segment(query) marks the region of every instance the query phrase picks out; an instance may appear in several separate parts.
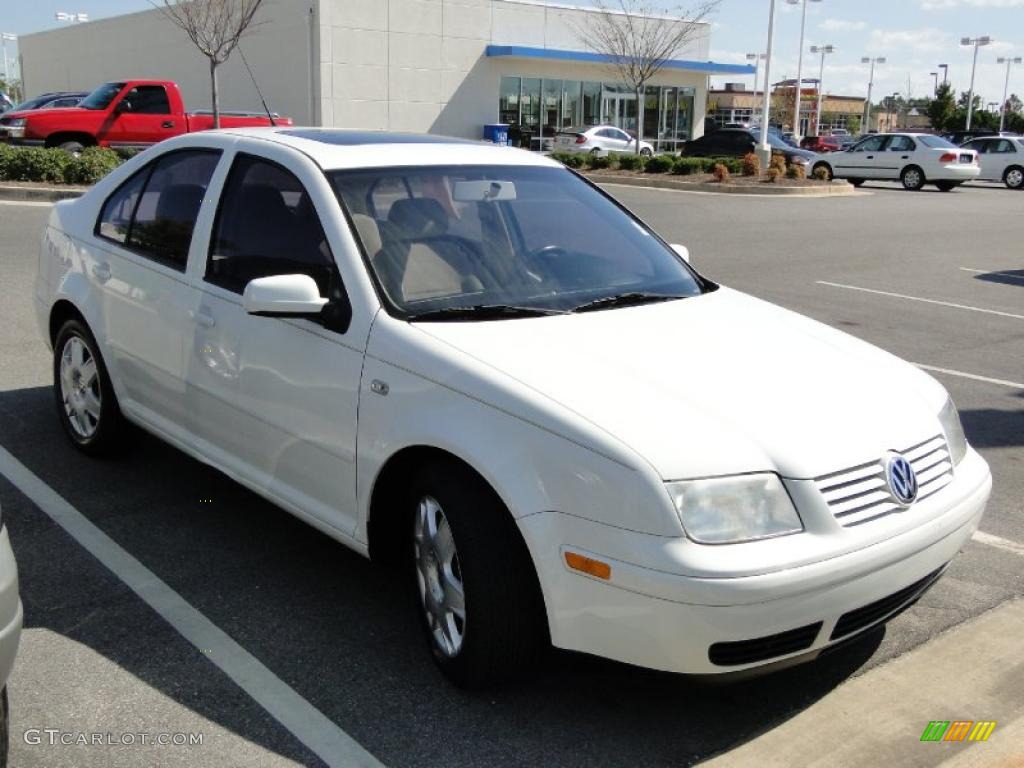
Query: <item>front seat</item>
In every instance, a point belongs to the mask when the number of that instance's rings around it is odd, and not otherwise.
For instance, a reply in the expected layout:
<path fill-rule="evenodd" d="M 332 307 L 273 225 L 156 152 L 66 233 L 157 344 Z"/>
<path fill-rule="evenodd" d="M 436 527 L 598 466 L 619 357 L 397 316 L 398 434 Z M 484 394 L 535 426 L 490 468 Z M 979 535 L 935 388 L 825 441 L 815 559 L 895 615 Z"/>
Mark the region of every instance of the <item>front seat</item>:
<path fill-rule="evenodd" d="M 382 231 L 391 242 L 385 242 L 383 252 L 391 263 L 401 267 L 401 279 L 396 281 L 404 301 L 412 302 L 455 295 L 463 292 L 463 276 L 469 272 L 458 268 L 465 260 L 459 249 L 443 239 L 448 229 L 448 217 L 440 203 L 432 198 L 411 198 L 393 202 L 388 215 L 389 227 Z"/>

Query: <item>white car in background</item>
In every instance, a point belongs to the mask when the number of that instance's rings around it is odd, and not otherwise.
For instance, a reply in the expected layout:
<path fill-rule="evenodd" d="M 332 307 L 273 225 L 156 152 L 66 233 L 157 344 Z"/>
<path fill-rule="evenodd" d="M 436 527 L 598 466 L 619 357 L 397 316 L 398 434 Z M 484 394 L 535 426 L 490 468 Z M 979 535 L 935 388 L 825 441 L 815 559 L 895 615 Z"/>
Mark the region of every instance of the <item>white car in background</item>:
<path fill-rule="evenodd" d="M 980 137 L 967 142 L 962 147 L 978 152 L 981 171 L 978 179 L 988 181 L 1001 181 L 1010 189 L 1024 189 L 1024 138 L 1013 136 L 992 136 L 990 137 Z"/>
<path fill-rule="evenodd" d="M 905 189 L 916 191 L 931 183 L 946 193 L 967 181 L 977 179 L 981 171 L 977 153 L 972 149 L 958 147 L 945 139 L 931 134 L 893 133 L 871 135 L 844 150 L 821 155 L 811 163 L 812 173 L 820 168 L 825 169 L 830 178 L 846 179 L 856 187 L 868 180 L 900 181 Z"/>
<path fill-rule="evenodd" d="M 34 294 L 41 331 L 52 348 L 56 410 L 65 434 L 83 453 L 103 453 L 127 438 L 124 422 L 131 421 L 228 475 L 349 547 L 402 569 L 434 658 L 451 680 L 472 687 L 516 677 L 529 670 L 550 644 L 660 670 L 719 674 L 812 655 L 878 625 L 910 605 L 938 579 L 978 526 L 992 486 L 988 465 L 967 442 L 946 389 L 922 370 L 851 336 L 709 280 L 690 267 L 685 247 L 670 245 L 605 192 L 546 156 L 441 137 L 288 127 L 199 132 L 167 140 L 126 162 L 78 199 L 55 204 L 41 242 Z"/>
<path fill-rule="evenodd" d="M 552 150 L 564 152 L 591 152 L 602 155 L 612 152 L 630 153 L 636 151 L 636 139 L 624 130 L 610 125 L 595 126 L 563 129 L 556 133 Z M 653 145 L 644 141 L 640 141 L 640 155 L 650 156 L 654 153 Z"/>

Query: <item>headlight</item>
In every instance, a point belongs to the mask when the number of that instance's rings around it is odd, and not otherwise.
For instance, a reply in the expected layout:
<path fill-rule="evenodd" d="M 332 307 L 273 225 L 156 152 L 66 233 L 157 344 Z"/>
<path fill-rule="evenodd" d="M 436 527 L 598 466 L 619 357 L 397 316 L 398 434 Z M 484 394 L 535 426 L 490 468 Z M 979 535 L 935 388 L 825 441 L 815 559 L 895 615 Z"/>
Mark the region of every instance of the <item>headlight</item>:
<path fill-rule="evenodd" d="M 798 165 L 805 165 L 809 162 L 808 158 L 800 156 L 793 157 L 791 162 Z"/>
<path fill-rule="evenodd" d="M 775 474 L 758 474 L 669 483 L 667 487 L 679 512 L 683 526 L 688 536 L 695 541 L 712 544 L 731 543 L 800 532 L 804 527 L 780 479 Z"/>
<path fill-rule="evenodd" d="M 7 123 L 7 127 L 14 128 L 23 127 L 26 122 L 26 118 L 19 118 L 15 119 L 12 119 Z"/>
<path fill-rule="evenodd" d="M 940 412 L 939 417 L 947 442 L 953 465 L 959 464 L 966 454 L 967 448 L 967 443 L 958 412 L 951 398 L 947 397 L 946 402 Z"/>

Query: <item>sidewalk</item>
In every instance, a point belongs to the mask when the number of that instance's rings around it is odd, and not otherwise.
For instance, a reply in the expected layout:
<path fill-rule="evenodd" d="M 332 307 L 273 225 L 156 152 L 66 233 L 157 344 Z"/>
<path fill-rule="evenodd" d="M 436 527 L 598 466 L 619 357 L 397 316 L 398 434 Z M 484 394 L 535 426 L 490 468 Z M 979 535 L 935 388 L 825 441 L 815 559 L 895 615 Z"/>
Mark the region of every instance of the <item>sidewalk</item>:
<path fill-rule="evenodd" d="M 913 651 L 848 682 L 817 703 L 781 725 L 735 749 L 702 764 L 714 768 L 766 768 L 798 766 L 802 768 L 852 766 L 974 768 L 1024 768 L 1024 600 L 1014 600 L 940 636 Z M 920 742 L 923 732 L 931 720 L 993 720 L 998 723 L 988 742 Z"/>

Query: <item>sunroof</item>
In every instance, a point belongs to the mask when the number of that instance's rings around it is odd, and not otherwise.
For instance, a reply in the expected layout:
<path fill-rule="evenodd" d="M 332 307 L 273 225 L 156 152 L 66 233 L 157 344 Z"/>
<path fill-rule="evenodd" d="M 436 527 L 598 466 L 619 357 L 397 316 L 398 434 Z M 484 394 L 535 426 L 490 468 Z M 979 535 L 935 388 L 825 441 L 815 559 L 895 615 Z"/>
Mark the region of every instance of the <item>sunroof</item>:
<path fill-rule="evenodd" d="M 449 144 L 453 143 L 464 144 L 478 143 L 469 140 L 425 134 L 397 133 L 382 131 L 366 131 L 319 129 L 299 129 L 297 130 L 285 130 L 278 132 L 281 134 L 334 145 L 347 146 L 378 144 Z"/>

